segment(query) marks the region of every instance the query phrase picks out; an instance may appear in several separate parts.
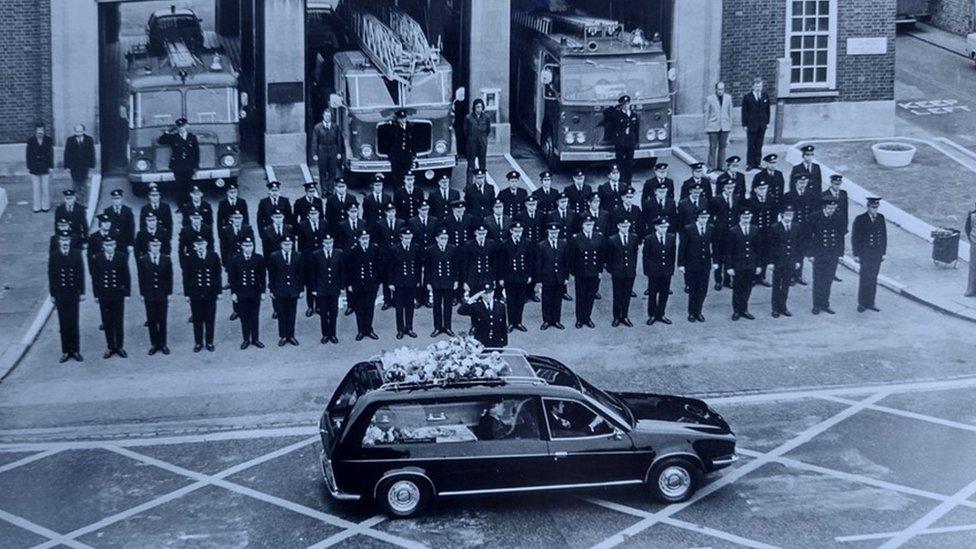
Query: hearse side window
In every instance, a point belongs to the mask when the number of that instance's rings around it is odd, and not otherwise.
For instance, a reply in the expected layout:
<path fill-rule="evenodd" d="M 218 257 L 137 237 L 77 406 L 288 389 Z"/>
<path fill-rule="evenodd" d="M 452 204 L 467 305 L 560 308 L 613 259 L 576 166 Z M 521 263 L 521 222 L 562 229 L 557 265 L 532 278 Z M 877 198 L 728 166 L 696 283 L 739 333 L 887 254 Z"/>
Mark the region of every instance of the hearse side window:
<path fill-rule="evenodd" d="M 334 432 L 341 431 L 343 423 L 359 399 L 369 391 L 378 388 L 382 382 L 380 375 L 373 364 L 368 363 L 360 363 L 353 367 L 340 384 L 327 408 Z"/>
<path fill-rule="evenodd" d="M 585 405 L 571 400 L 551 399 L 544 399 L 544 405 L 546 412 L 546 418 L 553 438 L 569 438 L 608 435 L 613 432 L 613 427 L 601 416 Z"/>
<path fill-rule="evenodd" d="M 453 443 L 498 440 L 540 440 L 538 409 L 535 399 L 531 397 L 506 397 L 446 401 L 442 400 L 389 404 L 379 407 L 371 418 L 362 441 L 363 447 L 426 443 Z"/>

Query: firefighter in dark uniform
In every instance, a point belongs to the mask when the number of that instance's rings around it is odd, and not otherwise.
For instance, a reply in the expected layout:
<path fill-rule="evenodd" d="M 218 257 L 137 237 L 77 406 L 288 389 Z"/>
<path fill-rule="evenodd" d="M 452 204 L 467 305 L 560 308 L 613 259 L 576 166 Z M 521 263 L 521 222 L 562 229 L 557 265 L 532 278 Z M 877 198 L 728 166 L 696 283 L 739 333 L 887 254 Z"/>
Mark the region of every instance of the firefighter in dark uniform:
<path fill-rule="evenodd" d="M 168 145 L 171 149 L 171 155 L 168 168 L 173 172 L 177 191 L 179 195 L 178 200 L 187 200 L 194 173 L 199 168 L 200 154 L 200 147 L 196 136 L 190 132 L 187 120 L 183 118 L 178 118 L 175 123 L 175 127 L 168 129 L 158 140 L 159 145 Z"/>
<path fill-rule="evenodd" d="M 573 176 L 573 183 L 564 189 L 564 193 L 569 197 L 569 208 L 579 216 L 583 216 L 588 208 L 588 198 L 593 188 L 585 182 L 585 173 L 580 169 L 575 169 Z M 509 172 L 513 174 L 518 172 Z"/>
<path fill-rule="evenodd" d="M 613 211 L 622 204 L 622 197 L 626 192 L 630 184 L 622 180 L 620 168 L 615 164 L 612 164 L 609 171 L 608 180 L 599 186 L 597 192 L 599 193 L 602 207 L 609 212 Z"/>
<path fill-rule="evenodd" d="M 622 173 L 621 177 L 624 182 L 631 183 L 634 157 L 634 152 L 640 140 L 640 117 L 630 109 L 630 96 L 625 94 L 618 98 L 618 105 L 614 108 L 610 108 L 605 111 L 605 126 L 607 135 L 614 146 L 615 158 L 620 167 Z"/>
<path fill-rule="evenodd" d="M 276 210 L 271 213 L 271 222 L 261 229 L 262 251 L 264 256 L 269 260 L 272 254 L 280 250 L 282 241 L 286 239 L 294 237 L 294 229 L 292 225 L 285 223 L 286 213 L 281 210 Z"/>
<path fill-rule="evenodd" d="M 611 276 L 613 296 L 612 316 L 613 316 L 612 326 L 617 327 L 622 324 L 629 327 L 634 326 L 629 318 L 629 310 L 636 273 L 638 248 L 640 243 L 630 232 L 630 223 L 628 219 L 621 219 L 617 226 L 617 232 L 608 239 L 606 246 L 606 269 Z"/>
<path fill-rule="evenodd" d="M 515 220 L 519 222 L 523 227 L 523 235 L 534 251 L 537 243 L 544 239 L 545 235 L 545 221 L 544 216 L 538 211 L 538 201 L 537 197 L 533 195 L 529 195 L 525 202 L 525 212 Z M 540 301 L 536 291 L 538 279 L 533 277 L 532 282 L 528 284 L 526 291 L 528 301 L 536 302 Z"/>
<path fill-rule="evenodd" d="M 370 236 L 368 231 L 362 229 L 359 234 L 357 243 L 348 249 L 347 255 L 346 270 L 347 298 L 352 293 L 351 306 L 356 315 L 357 325 L 357 332 L 356 341 L 360 341 L 365 337 L 369 337 L 375 340 L 378 336 L 372 326 L 376 296 L 382 273 L 380 253 L 378 247 L 370 243 Z"/>
<path fill-rule="evenodd" d="M 552 326 L 562 331 L 564 327 L 561 322 L 562 304 L 562 297 L 566 292 L 566 285 L 569 275 L 568 246 L 565 240 L 559 238 L 561 227 L 559 223 L 551 222 L 546 226 L 547 236 L 537 244 L 535 259 L 535 278 L 542 284 L 542 301 L 541 305 L 543 322 L 540 329 L 545 330 Z"/>
<path fill-rule="evenodd" d="M 85 206 L 77 203 L 77 195 L 75 190 L 71 189 L 65 189 L 62 193 L 64 197 L 63 203 L 55 209 L 55 219 L 67 218 L 71 225 L 70 230 L 84 237 L 88 235 L 89 229 L 87 218 L 87 212 Z"/>
<path fill-rule="evenodd" d="M 426 251 L 424 268 L 426 277 L 427 288 L 432 294 L 433 323 L 434 329 L 430 337 L 435 337 L 440 334 L 453 335 L 451 320 L 455 295 L 459 287 L 460 276 L 457 247 L 450 243 L 450 234 L 448 228 L 442 228 L 438 231 L 434 244 L 428 247 Z"/>
<path fill-rule="evenodd" d="M 255 252 L 255 241 L 253 236 L 245 236 L 240 243 L 240 251 L 236 253 L 226 261 L 232 301 L 236 305 L 241 322 L 242 337 L 241 350 L 247 349 L 251 344 L 258 348 L 265 348 L 259 337 L 260 317 L 260 308 L 267 288 L 266 263 L 264 256 Z"/>
<path fill-rule="evenodd" d="M 422 256 L 433 243 L 440 228 L 440 220 L 430 215 L 430 204 L 426 199 L 419 204 L 418 214 L 407 221 L 406 226 L 410 227 L 414 234 L 413 242 L 417 245 Z M 421 260 L 422 272 L 420 286 L 417 297 L 417 304 L 418 308 L 422 306 L 431 307 L 431 296 L 427 289 L 427 283 L 428 273 L 425 267 L 425 262 Z"/>
<path fill-rule="evenodd" d="M 725 263 L 728 258 L 727 250 L 731 232 L 739 222 L 739 211 L 743 206 L 745 199 L 735 194 L 735 182 L 731 179 L 725 179 L 719 192 L 710 202 L 710 211 L 714 226 L 713 259 L 718 266 L 714 274 L 714 291 L 720 291 L 723 287 L 732 288 L 732 280 Z"/>
<path fill-rule="evenodd" d="M 304 276 L 303 255 L 294 249 L 295 239 L 292 235 L 281 241 L 281 250 L 271 254 L 268 263 L 268 286 L 277 304 L 278 314 L 278 321 L 279 347 L 290 344 L 298 347 L 299 343 L 295 337 L 295 325 L 297 310 L 297 302 L 302 296 L 305 287 Z"/>
<path fill-rule="evenodd" d="M 677 206 L 673 199 L 668 197 L 668 187 L 667 183 L 657 182 L 653 189 L 652 194 L 643 196 L 643 211 L 644 225 L 650 228 L 654 226 L 654 223 L 658 218 L 663 217 L 669 221 L 669 230 L 677 230 L 678 219 Z"/>
<path fill-rule="evenodd" d="M 322 219 L 320 206 L 311 206 L 304 215 L 304 219 L 298 228 L 297 234 L 299 251 L 306 260 L 304 264 L 305 272 L 306 296 L 306 306 L 305 317 L 312 317 L 315 313 L 314 282 L 312 275 L 313 264 L 310 260 L 312 254 L 321 249 L 323 239 L 328 233 L 327 228 Z"/>
<path fill-rule="evenodd" d="M 867 201 L 867 212 L 861 214 L 854 219 L 851 239 L 854 258 L 859 263 L 858 312 L 862 312 L 866 310 L 879 311 L 875 304 L 875 299 L 877 287 L 877 279 L 881 264 L 887 251 L 887 237 L 885 217 L 878 212 L 881 198 L 869 197 Z"/>
<path fill-rule="evenodd" d="M 552 187 L 552 174 L 548 171 L 544 171 L 539 174 L 540 187 L 531 193 L 537 199 L 537 209 L 539 213 L 545 216 L 555 209 L 560 191 Z"/>
<path fill-rule="evenodd" d="M 162 252 L 162 241 L 158 238 L 152 238 L 148 244 L 148 252 L 137 259 L 137 270 L 140 294 L 144 302 L 150 343 L 149 356 L 160 352 L 165 355 L 170 354 L 167 343 L 168 301 L 173 292 L 173 266 L 170 256 Z"/>
<path fill-rule="evenodd" d="M 569 198 L 563 193 L 559 193 L 555 208 L 546 218 L 546 223 L 557 223 L 560 227 L 559 238 L 563 240 L 567 239 L 577 231 L 577 221 L 576 214 L 569 209 Z"/>
<path fill-rule="evenodd" d="M 504 205 L 504 215 L 513 219 L 524 211 L 524 207 L 525 200 L 528 196 L 528 191 L 522 187 L 520 172 L 513 170 L 506 174 L 506 178 L 509 186 L 498 192 L 497 197 Z"/>
<path fill-rule="evenodd" d="M 813 145 L 806 145 L 800 148 L 802 155 L 802 161 L 794 166 L 791 171 L 790 176 L 791 182 L 795 182 L 799 175 L 806 175 L 808 180 L 811 191 L 820 194 L 823 192 L 822 173 L 820 165 L 813 161 L 815 148 Z"/>
<path fill-rule="evenodd" d="M 371 227 L 384 219 L 387 206 L 392 203 L 392 199 L 388 195 L 384 193 L 384 176 L 378 173 L 373 176 L 371 183 L 371 192 L 364 196 L 362 204 L 363 219 L 367 226 Z"/>
<path fill-rule="evenodd" d="M 88 269 L 91 274 L 93 269 L 95 256 L 102 253 L 103 246 L 104 241 L 111 237 L 114 241 L 117 235 L 117 231 L 113 226 L 110 217 L 105 214 L 100 214 L 97 216 L 98 224 L 98 229 L 88 236 L 87 258 Z"/>
<path fill-rule="evenodd" d="M 229 271 L 230 266 L 229 259 L 234 257 L 242 251 L 241 245 L 244 239 L 250 237 L 254 241 L 256 236 L 251 226 L 244 223 L 244 214 L 239 211 L 235 211 L 229 215 L 229 222 L 220 230 L 219 241 L 220 255 L 224 261 L 225 271 Z M 231 319 L 236 321 L 236 317 Z"/>
<path fill-rule="evenodd" d="M 388 152 L 391 168 L 391 179 L 394 184 L 394 188 L 398 188 L 403 182 L 404 175 L 412 169 L 417 150 L 412 130 L 412 124 L 408 119 L 408 112 L 404 109 L 398 109 L 394 114 L 394 118 L 389 127 L 389 131 L 386 135 L 389 140 L 388 147 L 385 147 Z"/>
<path fill-rule="evenodd" d="M 145 227 L 145 220 L 149 213 L 153 213 L 156 217 L 160 228 L 167 230 L 171 235 L 177 233 L 174 225 L 172 209 L 169 204 L 162 202 L 159 189 L 155 183 L 151 183 L 148 193 L 148 203 L 142 206 L 140 210 L 140 228 Z"/>
<path fill-rule="evenodd" d="M 326 220 L 330 227 L 338 227 L 345 223 L 348 219 L 350 208 L 354 205 L 358 205 L 358 200 L 347 192 L 348 188 L 346 182 L 342 179 L 337 179 L 334 184 L 335 191 L 331 199 L 327 201 Z M 339 235 L 333 232 L 333 236 L 337 239 L 336 245 L 340 246 Z M 352 242 L 345 244 L 339 247 L 346 247 L 355 243 L 355 237 Z"/>
<path fill-rule="evenodd" d="M 524 228 L 520 222 L 515 221 L 507 228 L 510 235 L 502 240 L 499 247 L 498 272 L 498 286 L 504 289 L 508 320 L 508 330 L 528 331 L 523 322 L 523 314 L 527 291 L 533 275 L 535 242 L 531 242 L 524 237 Z"/>
<path fill-rule="evenodd" d="M 414 173 L 406 173 L 403 179 L 403 185 L 394 192 L 393 202 L 396 207 L 398 217 L 405 221 L 410 219 L 418 214 L 420 205 L 425 199 L 423 191 L 415 185 L 416 179 Z"/>
<path fill-rule="evenodd" d="M 612 226 L 616 226 L 620 219 L 626 218 L 631 222 L 630 231 L 639 240 L 643 238 L 647 232 L 643 213 L 640 207 L 635 204 L 636 198 L 636 193 L 634 187 L 628 187 L 622 198 L 622 202 L 609 216 L 609 222 Z M 577 228 L 574 233 L 579 231 Z"/>
<path fill-rule="evenodd" d="M 322 247 L 311 255 L 313 290 L 316 302 L 316 309 L 320 317 L 321 344 L 331 343 L 338 344 L 336 330 L 339 296 L 344 286 L 345 267 L 344 258 L 344 251 L 336 248 L 334 238 L 326 232 L 322 240 Z"/>
<path fill-rule="evenodd" d="M 732 319 L 737 320 L 742 317 L 752 320 L 756 318 L 748 311 L 748 302 L 757 277 L 761 272 L 758 244 L 759 233 L 757 229 L 751 225 L 752 211 L 745 207 L 738 212 L 739 222 L 729 233 L 725 245 L 726 258 L 724 262 L 727 274 L 732 277 L 732 307 L 733 311 Z"/>
<path fill-rule="evenodd" d="M 413 231 L 408 227 L 402 227 L 399 232 L 399 243 L 391 246 L 384 250 L 384 276 L 386 285 L 393 295 L 397 330 L 396 339 L 403 339 L 404 335 L 414 338 L 418 337 L 413 328 L 413 321 L 417 291 L 420 284 L 420 278 L 422 267 L 422 260 L 419 247 L 413 243 Z"/>
<path fill-rule="evenodd" d="M 746 190 L 746 184 L 745 175 L 739 171 L 739 165 L 742 159 L 738 156 L 734 155 L 726 158 L 726 169 L 717 177 L 715 189 L 716 194 L 721 194 L 725 187 L 726 182 L 731 180 L 734 186 L 732 192 L 742 200 L 745 200 Z"/>
<path fill-rule="evenodd" d="M 471 317 L 471 330 L 475 338 L 487 348 L 505 348 L 508 344 L 508 337 L 506 307 L 504 301 L 494 298 L 494 287 L 490 284 L 486 284 L 483 289 L 470 296 L 458 309 L 458 314 Z"/>
<path fill-rule="evenodd" d="M 798 229 L 799 237 L 797 244 L 799 248 L 799 266 L 795 269 L 791 283 L 799 284 L 804 286 L 808 284 L 803 277 L 803 263 L 808 243 L 809 229 L 812 218 L 821 208 L 821 196 L 808 188 L 808 176 L 801 173 L 791 185 L 792 189 L 784 195 L 783 203 L 792 206 L 794 211 L 793 220 Z"/>
<path fill-rule="evenodd" d="M 226 184 L 225 197 L 218 202 L 217 213 L 217 225 L 216 229 L 218 234 L 222 231 L 224 227 L 230 223 L 230 217 L 233 212 L 238 210 L 242 215 L 244 220 L 249 220 L 249 210 L 247 201 L 239 196 L 239 186 L 237 182 L 232 180 Z"/>
<path fill-rule="evenodd" d="M 57 219 L 55 233 L 50 237 L 48 251 L 50 253 L 59 250 L 60 246 L 61 232 L 67 232 L 70 239 L 70 247 L 79 251 L 84 250 L 86 243 L 84 236 L 71 229 L 72 225 L 71 221 L 65 217 Z"/>
<path fill-rule="evenodd" d="M 841 217 L 837 212 L 837 204 L 830 198 L 823 200 L 823 210 L 815 215 L 811 223 L 810 242 L 808 257 L 813 263 L 813 314 L 818 314 L 822 311 L 834 315 L 829 303 L 831 289 L 840 257 L 844 256 L 844 236 L 846 228 Z"/>
<path fill-rule="evenodd" d="M 667 190 L 666 197 L 669 201 L 675 200 L 675 183 L 668 175 L 669 164 L 661 162 L 654 165 L 654 177 L 645 180 L 642 189 L 642 200 L 646 202 L 649 198 L 655 194 L 655 190 L 663 184 Z"/>
<path fill-rule="evenodd" d="M 193 249 L 185 260 L 183 271 L 183 287 L 186 298 L 190 305 L 195 345 L 193 350 L 196 354 L 205 346 L 210 353 L 214 351 L 214 338 L 216 303 L 222 291 L 222 272 L 220 259 L 212 249 L 211 243 L 199 234 L 193 244 Z"/>
<path fill-rule="evenodd" d="M 256 221 L 256 225 L 259 231 L 263 231 L 265 227 L 271 223 L 271 217 L 273 212 L 277 210 L 283 213 L 285 223 L 291 224 L 292 209 L 290 202 L 287 198 L 280 196 L 280 183 L 276 181 L 267 182 L 268 196 L 259 200 Z M 276 250 L 263 250 L 265 256 Z"/>
<path fill-rule="evenodd" d="M 783 206 L 779 221 L 770 229 L 769 254 L 766 260 L 773 269 L 772 298 L 772 308 L 771 315 L 775 318 L 782 316 L 792 316 L 787 306 L 790 287 L 794 278 L 794 274 L 803 257 L 807 228 L 798 222 L 795 215 L 796 211 L 794 204 L 788 203 Z"/>
<path fill-rule="evenodd" d="M 170 255 L 172 250 L 171 241 L 171 233 L 160 226 L 158 219 L 153 212 L 148 212 L 145 218 L 144 227 L 137 233 L 134 248 L 136 258 L 149 252 L 149 245 L 152 240 L 157 239 L 161 242 L 161 253 Z"/>
<path fill-rule="evenodd" d="M 347 204 L 343 216 L 343 220 L 338 224 L 330 224 L 330 227 L 334 227 L 333 234 L 336 239 L 336 246 L 345 249 L 355 246 L 358 242 L 358 236 L 361 231 L 371 229 L 359 216 L 360 208 L 358 203 L 354 201 Z M 393 204 L 387 204 L 387 213 L 392 205 Z"/>
<path fill-rule="evenodd" d="M 120 189 L 111 190 L 111 204 L 104 209 L 103 214 L 108 215 L 112 222 L 112 225 L 117 231 L 116 239 L 119 247 L 124 249 L 134 247 L 136 228 L 134 213 L 129 207 L 123 204 L 123 196 L 124 192 Z"/>
<path fill-rule="evenodd" d="M 444 174 L 438 181 L 438 188 L 427 196 L 431 206 L 431 214 L 443 222 L 449 217 L 452 212 L 452 203 L 461 199 L 460 193 L 456 190 L 450 189 L 450 177 Z"/>
<path fill-rule="evenodd" d="M 709 221 L 710 215 L 708 210 L 703 208 L 698 211 L 696 221 L 684 227 L 678 250 L 677 263 L 679 269 L 684 275 L 685 285 L 688 289 L 688 322 L 705 322 L 702 312 L 703 305 L 707 294 L 711 271 L 718 268 L 715 261 L 714 240 L 715 228 Z"/>
<path fill-rule="evenodd" d="M 178 241 L 179 262 L 181 269 L 185 271 L 187 267 L 187 260 L 194 252 L 197 240 L 203 239 L 206 244 L 207 249 L 214 250 L 214 240 L 210 228 L 206 226 L 202 223 L 202 215 L 198 212 L 194 212 L 190 214 L 190 222 L 187 227 L 183 228 L 180 233 Z"/>
<path fill-rule="evenodd" d="M 595 230 L 595 219 L 587 213 L 582 222 L 580 232 L 574 236 L 570 250 L 570 259 L 571 271 L 575 281 L 575 298 L 576 328 L 580 329 L 584 326 L 595 328 L 591 318 L 594 302 L 599 288 L 600 276 L 604 268 L 604 249 L 605 243 L 604 236 Z"/>
<path fill-rule="evenodd" d="M 594 218 L 594 231 L 606 237 L 610 235 L 611 231 L 610 227 L 616 227 L 610 224 L 610 213 L 601 208 L 600 197 L 597 192 L 591 192 L 587 200 L 587 208 L 582 215 L 584 217 L 588 216 Z"/>
<path fill-rule="evenodd" d="M 292 221 L 295 226 L 299 226 L 307 219 L 309 210 L 314 208 L 321 212 L 325 209 L 322 199 L 317 196 L 317 188 L 315 182 L 303 183 L 304 196 L 296 199 L 293 208 L 293 212 Z"/>
<path fill-rule="evenodd" d="M 766 280 L 766 266 L 768 262 L 769 250 L 768 242 L 769 232 L 776 220 L 779 208 L 777 199 L 768 191 L 768 182 L 764 180 L 759 180 L 753 190 L 752 196 L 747 200 L 746 205 L 752 212 L 752 226 L 758 231 L 757 248 L 761 268 L 757 278 L 757 284 L 767 287 L 772 286 Z"/>
<path fill-rule="evenodd" d="M 752 181 L 752 189 L 755 189 L 760 181 L 764 181 L 767 183 L 770 196 L 777 200 L 781 199 L 785 193 L 785 180 L 782 172 L 776 169 L 778 158 L 778 154 L 768 154 L 762 158 L 765 164 L 764 169 L 755 174 Z"/>
<path fill-rule="evenodd" d="M 500 243 L 509 236 L 509 229 L 512 222 L 512 219 L 504 214 L 505 207 L 504 203 L 500 198 L 496 198 L 490 213 L 484 217 L 483 221 L 488 228 L 488 238 Z"/>
<path fill-rule="evenodd" d="M 702 209 L 707 209 L 708 201 L 705 197 L 701 185 L 695 185 L 687 189 L 689 194 L 680 201 L 678 205 L 677 216 L 678 227 L 671 227 L 671 232 L 676 233 L 682 232 L 684 227 L 696 222 L 698 214 Z"/>
<path fill-rule="evenodd" d="M 71 247 L 72 233 L 68 230 L 61 230 L 58 236 L 58 247 L 50 252 L 47 270 L 50 296 L 58 315 L 62 355 L 59 362 L 63 363 L 72 358 L 80 362 L 84 360 L 80 352 L 79 317 L 79 302 L 84 299 L 85 289 L 85 276 L 81 250 Z"/>
<path fill-rule="evenodd" d="M 396 209 L 395 204 L 391 203 L 386 206 L 385 218 L 380 222 L 374 225 L 371 232 L 371 241 L 375 243 L 379 248 L 382 256 L 386 257 L 386 252 L 400 241 L 400 231 L 405 225 L 404 221 L 396 216 Z M 393 292 L 386 284 L 382 284 L 381 292 L 383 297 L 382 310 L 387 310 L 393 306 Z"/>
<path fill-rule="evenodd" d="M 474 237 L 465 244 L 463 248 L 461 267 L 465 288 L 469 294 L 489 284 L 493 285 L 497 277 L 497 259 L 496 242 L 487 238 L 488 227 L 483 223 L 479 223 L 475 226 Z"/>
<path fill-rule="evenodd" d="M 467 185 L 464 190 L 464 200 L 467 212 L 478 220 L 480 220 L 491 213 L 491 208 L 495 201 L 495 188 L 486 182 L 486 170 L 482 168 L 474 170 L 472 182 Z"/>
<path fill-rule="evenodd" d="M 683 182 L 680 190 L 679 201 L 688 197 L 692 188 L 697 187 L 701 188 L 703 194 L 706 200 L 710 200 L 713 195 L 710 181 L 705 176 L 705 165 L 700 162 L 691 164 L 692 176 Z M 674 230 L 671 232 L 679 232 Z"/>
<path fill-rule="evenodd" d="M 648 317 L 646 324 L 651 325 L 658 321 L 669 326 L 672 322 L 665 314 L 670 291 L 671 280 L 673 276 L 677 252 L 675 233 L 669 231 L 667 219 L 660 218 L 654 222 L 655 232 L 647 236 L 643 244 L 642 262 L 644 273 L 648 280 L 648 300 L 647 309 Z"/>
<path fill-rule="evenodd" d="M 114 355 L 124 358 L 128 356 L 124 348 L 124 315 L 125 303 L 131 292 L 131 279 L 127 254 L 123 251 L 116 251 L 117 243 L 113 236 L 107 236 L 101 241 L 102 252 L 94 256 L 91 267 L 93 294 L 100 307 L 102 325 L 105 333 L 107 348 L 103 358 L 107 359 Z"/>
<path fill-rule="evenodd" d="M 214 214 L 213 209 L 209 202 L 203 199 L 203 193 L 199 186 L 193 184 L 190 189 L 190 199 L 181 205 L 180 211 L 182 218 L 182 227 L 189 225 L 189 216 L 195 212 L 201 214 L 202 222 L 210 231 L 214 231 Z"/>

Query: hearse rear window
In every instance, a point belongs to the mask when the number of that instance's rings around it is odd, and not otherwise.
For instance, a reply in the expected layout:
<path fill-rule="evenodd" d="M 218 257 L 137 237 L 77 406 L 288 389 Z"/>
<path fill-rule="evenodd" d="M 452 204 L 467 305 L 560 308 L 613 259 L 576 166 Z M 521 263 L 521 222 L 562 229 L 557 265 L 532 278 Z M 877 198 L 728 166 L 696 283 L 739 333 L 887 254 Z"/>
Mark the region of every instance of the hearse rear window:
<path fill-rule="evenodd" d="M 507 397 L 459 401 L 432 401 L 390 404 L 379 407 L 371 418 L 362 442 L 363 447 L 426 443 L 454 443 L 495 440 L 540 440 L 538 409 L 535 399 L 531 397 Z"/>

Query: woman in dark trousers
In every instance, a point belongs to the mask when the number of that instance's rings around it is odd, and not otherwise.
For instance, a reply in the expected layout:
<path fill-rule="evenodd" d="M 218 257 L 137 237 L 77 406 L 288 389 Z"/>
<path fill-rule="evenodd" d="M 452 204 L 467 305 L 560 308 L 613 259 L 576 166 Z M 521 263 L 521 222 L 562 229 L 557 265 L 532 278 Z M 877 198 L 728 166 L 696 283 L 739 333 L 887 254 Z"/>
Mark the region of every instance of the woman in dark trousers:
<path fill-rule="evenodd" d="M 26 142 L 26 164 L 31 177 L 33 193 L 33 213 L 48 212 L 50 208 L 50 173 L 53 168 L 53 143 L 51 138 L 45 134 L 45 125 L 38 123 L 35 127 L 34 135 Z"/>
<path fill-rule="evenodd" d="M 486 169 L 486 158 L 488 139 L 491 129 L 491 121 L 489 116 L 485 111 L 485 103 L 480 97 L 473 101 L 472 112 L 467 115 L 464 122 L 464 131 L 466 139 L 466 156 L 468 165 L 467 169 L 469 173 L 476 168 Z M 479 162 L 476 166 L 475 159 Z"/>

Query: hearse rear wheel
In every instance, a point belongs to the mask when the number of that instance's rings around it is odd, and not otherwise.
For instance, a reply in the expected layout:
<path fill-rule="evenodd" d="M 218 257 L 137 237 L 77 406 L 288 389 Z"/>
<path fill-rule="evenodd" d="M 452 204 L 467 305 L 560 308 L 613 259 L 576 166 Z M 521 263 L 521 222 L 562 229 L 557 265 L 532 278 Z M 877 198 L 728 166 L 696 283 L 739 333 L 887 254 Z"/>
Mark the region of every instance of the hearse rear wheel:
<path fill-rule="evenodd" d="M 678 503 L 688 500 L 695 493 L 700 473 L 699 468 L 689 460 L 681 458 L 673 458 L 664 460 L 653 467 L 648 477 L 648 486 L 654 499 L 660 502 L 669 504 Z"/>
<path fill-rule="evenodd" d="M 420 514 L 430 501 L 431 497 L 431 491 L 428 483 L 419 477 L 411 475 L 389 477 L 380 483 L 376 492 L 378 502 L 390 516 L 400 518 L 414 517 Z"/>

